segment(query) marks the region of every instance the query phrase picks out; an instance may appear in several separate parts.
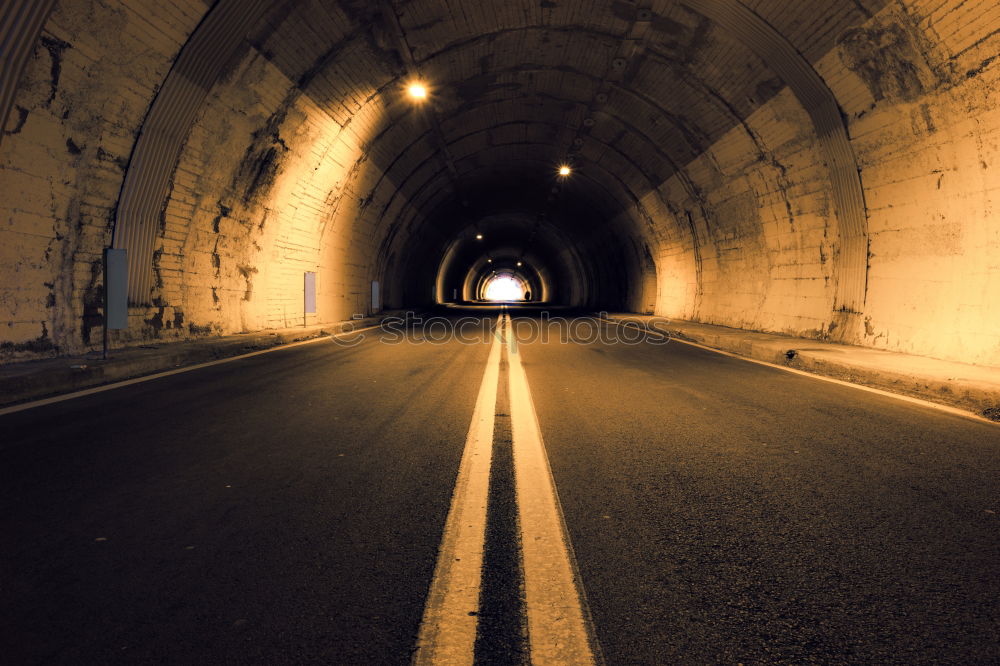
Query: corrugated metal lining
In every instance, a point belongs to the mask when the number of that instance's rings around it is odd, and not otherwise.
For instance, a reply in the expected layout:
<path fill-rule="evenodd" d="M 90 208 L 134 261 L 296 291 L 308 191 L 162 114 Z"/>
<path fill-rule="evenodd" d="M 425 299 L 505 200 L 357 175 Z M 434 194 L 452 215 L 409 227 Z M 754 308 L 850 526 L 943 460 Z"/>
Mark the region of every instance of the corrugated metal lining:
<path fill-rule="evenodd" d="M 227 62 L 271 3 L 266 0 L 219 0 L 197 27 L 181 50 L 150 109 L 131 157 L 120 197 L 115 226 L 113 247 L 128 249 L 129 301 L 133 304 L 148 304 L 153 284 L 152 254 L 171 177 L 199 108 Z"/>
<path fill-rule="evenodd" d="M 788 86 L 811 117 L 830 169 L 833 197 L 837 214 L 841 249 L 835 265 L 837 280 L 834 309 L 862 313 L 866 298 L 868 258 L 867 213 L 856 158 L 849 141 L 836 98 L 808 61 L 778 32 L 762 18 L 737 0 L 683 0 L 684 5 L 719 24 L 757 54 Z"/>
<path fill-rule="evenodd" d="M 0 141 L 2 141 L 4 128 L 12 106 L 19 81 L 29 57 L 37 43 L 42 28 L 55 3 L 55 0 L 4 0 L 0 5 Z"/>
<path fill-rule="evenodd" d="M 197 111 L 226 62 L 270 4 L 264 0 L 219 0 L 188 40 L 151 107 L 132 157 L 120 198 L 113 247 L 129 249 L 129 300 L 136 304 L 149 302 L 152 284 L 152 253 L 172 173 Z M 841 248 L 836 260 L 836 308 L 860 313 L 865 303 L 867 275 L 867 218 L 857 164 L 834 95 L 805 58 L 779 32 L 738 0 L 682 0 L 685 5 L 721 26 L 760 56 L 794 93 L 810 115 L 829 166 Z"/>

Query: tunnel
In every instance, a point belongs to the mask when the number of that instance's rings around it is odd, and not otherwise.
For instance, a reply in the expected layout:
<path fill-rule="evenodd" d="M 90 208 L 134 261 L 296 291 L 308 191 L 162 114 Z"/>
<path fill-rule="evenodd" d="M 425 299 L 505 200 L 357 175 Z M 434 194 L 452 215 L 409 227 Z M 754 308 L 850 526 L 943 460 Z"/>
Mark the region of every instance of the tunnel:
<path fill-rule="evenodd" d="M 105 631 L 139 662 L 719 663 L 999 660 L 1000 628 L 982 595 L 996 590 L 996 427 L 1000 420 L 1000 11 L 988 0 L 6 0 L 0 6 L 0 423 L 8 456 L 7 529 L 47 553 L 48 574 L 24 573 L 18 599 L 38 598 L 3 649 L 22 662 L 107 660 Z M 167 498 L 235 465 L 289 510 L 264 509 L 263 495 L 245 495 L 263 525 L 268 519 L 290 529 L 313 501 L 347 521 L 337 534 L 365 574 L 316 555 L 316 577 L 338 574 L 333 610 L 303 618 L 290 590 L 309 588 L 309 562 L 271 543 L 272 565 L 284 572 L 269 584 L 291 628 L 272 631 L 235 581 L 217 593 L 254 609 L 223 618 L 203 601 L 161 589 L 149 621 L 170 629 L 131 628 L 137 605 L 127 582 L 151 556 L 68 554 L 52 535 L 85 532 L 89 548 L 111 503 L 140 493 L 123 530 L 174 525 Z M 725 532 L 727 511 L 760 528 L 717 552 L 755 552 L 797 525 L 835 553 L 853 609 L 817 609 L 836 583 L 811 570 L 808 601 L 771 576 L 761 557 L 724 565 L 727 589 L 693 575 L 690 564 L 722 561 L 702 546 Z M 483 587 L 459 623 L 436 628 L 451 592 L 436 589 L 461 493 L 477 483 L 512 494 L 484 499 Z M 528 523 L 555 510 L 544 533 L 567 545 L 545 557 L 564 563 L 580 629 L 541 640 L 550 623 L 535 606 Z M 290 499 L 318 473 L 367 444 L 406 492 L 385 491 L 373 470 L 336 482 L 338 500 L 315 487 Z M 933 561 L 964 563 L 923 592 L 902 593 L 880 567 L 891 561 L 908 576 L 931 576 Z M 848 537 L 817 536 L 788 506 L 840 509 Z M 214 389 L 222 379 L 182 379 L 302 353 L 302 360 Z M 489 423 L 493 468 L 465 472 L 478 424 Z M 433 323 L 452 331 L 473 320 L 485 333 L 472 342 L 427 345 Z M 271 427 L 338 444 L 295 457 Z M 196 532 L 225 499 L 176 501 Z M 427 552 L 391 524 L 404 507 L 419 511 Z M 40 620 L 74 594 L 102 598 L 117 610 L 80 611 L 74 600 L 57 621 Z M 242 576 L 217 564 L 167 566 L 171 577 Z M 907 534 L 886 525 L 928 501 L 937 513 Z M 552 474 L 520 476 L 519 442 L 539 442 L 539 468 Z M 472 648 L 432 647 L 473 619 Z M 656 515 L 690 514 L 667 534 L 638 506 L 657 506 Z M 353 526 L 339 502 L 372 502 L 364 526 Z M 806 485 L 800 465 L 814 463 L 816 497 L 779 494 Z M 893 615 L 925 610 L 909 643 Z M 896 544 L 882 561 L 867 548 L 866 533 Z M 519 493 L 555 479 L 549 502 Z M 950 511 L 976 524 L 957 537 L 948 526 Z M 327 643 L 320 615 L 346 619 Z M 374 350 L 372 330 L 408 342 Z M 506 528 L 493 518 L 505 505 L 521 511 Z M 65 502 L 28 508 L 48 488 Z M 715 610 L 691 610 L 698 585 Z M 559 330 L 550 340 L 519 339 L 519 332 Z M 617 509 L 637 517 L 631 533 L 617 525 Z M 629 562 L 620 594 L 611 562 Z M 93 486 L 93 478 L 115 479 L 121 495 Z M 799 573 L 809 568 L 809 548 L 795 550 Z M 385 616 L 358 601 L 385 597 Z M 219 544 L 216 552 L 240 561 L 248 555 Z M 253 517 L 233 519 L 256 540 Z M 630 537 L 657 544 L 648 557 Z M 624 620 L 632 606 L 644 631 Z M 237 454 L 272 463 L 233 463 Z M 125 478 L 149 479 L 145 492 Z"/>
<path fill-rule="evenodd" d="M 992 22 L 978 17 L 975 2 L 916 3 L 879 1 L 799 3 L 692 0 L 684 2 L 515 3 L 470 17 L 436 2 L 214 3 L 210 12 L 199 3 L 13 2 L 6 11 L 2 149 L 5 210 L 4 356 L 9 359 L 83 352 L 99 346 L 103 321 L 103 249 L 126 251 L 127 325 L 109 332 L 113 346 L 349 320 L 354 315 L 476 298 L 467 285 L 489 255 L 528 263 L 540 299 L 592 310 L 627 311 L 990 365 L 1000 364 L 995 298 L 997 241 L 990 200 L 995 141 L 992 117 Z M 315 312 L 304 311 L 305 273 L 315 273 Z M 427 86 L 424 99 L 407 94 L 415 80 Z"/>

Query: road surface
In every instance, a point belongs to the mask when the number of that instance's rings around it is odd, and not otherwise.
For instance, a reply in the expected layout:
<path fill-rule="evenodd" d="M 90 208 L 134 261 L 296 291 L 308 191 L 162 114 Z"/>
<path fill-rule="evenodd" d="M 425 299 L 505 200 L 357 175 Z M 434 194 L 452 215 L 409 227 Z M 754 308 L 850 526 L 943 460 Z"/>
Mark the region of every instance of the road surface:
<path fill-rule="evenodd" d="M 575 342 L 558 340 L 568 322 L 541 322 L 535 309 L 511 309 L 512 320 L 487 310 L 449 313 L 451 327 L 466 316 L 465 340 L 445 339 L 443 320 L 390 332 L 297 346 L 0 416 L 0 653 L 5 663 L 464 663 L 514 663 L 547 655 L 565 663 L 995 663 L 1000 660 L 1000 427 L 661 339 L 615 343 L 616 326 L 578 319 Z M 604 341 L 580 339 L 601 329 Z"/>

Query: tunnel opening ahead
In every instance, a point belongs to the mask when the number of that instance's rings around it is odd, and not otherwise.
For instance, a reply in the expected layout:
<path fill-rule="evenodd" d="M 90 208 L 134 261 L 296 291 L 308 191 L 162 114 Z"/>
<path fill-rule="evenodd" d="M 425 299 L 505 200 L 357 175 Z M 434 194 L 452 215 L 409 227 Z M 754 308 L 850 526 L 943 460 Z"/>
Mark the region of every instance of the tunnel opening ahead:
<path fill-rule="evenodd" d="M 484 281 L 482 289 L 482 298 L 487 301 L 494 302 L 516 302 L 529 300 L 531 296 L 530 287 L 521 279 L 514 274 L 505 272 L 492 275 Z"/>

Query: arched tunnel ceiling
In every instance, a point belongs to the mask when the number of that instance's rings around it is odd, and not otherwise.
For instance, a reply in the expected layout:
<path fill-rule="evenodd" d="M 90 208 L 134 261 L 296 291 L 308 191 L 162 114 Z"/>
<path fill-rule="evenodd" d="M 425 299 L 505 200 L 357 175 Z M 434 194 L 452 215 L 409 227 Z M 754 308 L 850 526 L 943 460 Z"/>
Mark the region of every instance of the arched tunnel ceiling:
<path fill-rule="evenodd" d="M 371 282 L 380 281 L 380 307 L 423 306 L 476 269 L 478 258 L 455 243 L 478 227 L 532 259 L 550 293 L 578 305 L 662 313 L 706 322 L 905 348 L 911 328 L 927 329 L 918 349 L 946 347 L 915 312 L 895 303 L 896 267 L 889 210 L 911 200 L 881 190 L 907 164 L 887 147 L 971 130 L 979 143 L 958 158 L 966 184 L 992 161 L 987 127 L 969 130 L 952 119 L 989 112 L 994 24 L 965 0 L 929 3 L 918 0 L 699 0 L 454 2 L 445 0 L 215 0 L 45 0 L 13 0 L 0 11 L 4 70 L 0 83 L 6 173 L 48 179 L 42 166 L 59 157 L 50 212 L 42 199 L 12 233 L 41 238 L 31 226 L 51 213 L 59 220 L 53 243 L 25 259 L 49 294 L 0 293 L 26 314 L 18 341 L 43 335 L 86 346 L 98 316 L 96 256 L 109 244 L 129 251 L 132 314 L 144 329 L 137 335 L 158 337 L 169 308 L 185 311 L 192 331 L 231 331 L 280 326 L 302 308 L 303 272 L 319 275 L 321 322 L 373 310 Z M 429 100 L 417 105 L 404 89 L 417 76 L 429 86 Z M 912 260 L 909 281 L 942 270 L 931 259 Z M 919 165 L 937 178 L 951 167 L 940 152 Z M 915 219 L 946 215 L 930 200 Z M 117 51 L 93 35 L 123 34 Z M 554 170 L 565 161 L 574 171 L 561 181 Z M 520 234 L 517 220 L 528 221 L 534 233 Z M 987 340 L 976 353 L 993 354 Z"/>
<path fill-rule="evenodd" d="M 410 3 L 399 10 L 400 36 L 413 54 L 413 68 L 443 88 L 432 112 L 443 117 L 441 133 L 449 155 L 448 164 L 425 177 L 414 177 L 412 169 L 396 183 L 404 191 L 412 188 L 430 200 L 449 196 L 467 175 L 497 163 L 530 162 L 540 183 L 556 164 L 566 159 L 587 170 L 598 186 L 587 191 L 586 208 L 605 211 L 605 223 L 641 200 L 787 84 L 792 84 L 824 135 L 837 134 L 831 157 L 834 186 L 842 219 L 843 258 L 854 284 L 842 275 L 841 307 L 858 307 L 863 299 L 864 212 L 855 165 L 833 97 L 804 60 L 795 68 L 796 51 L 769 24 L 738 3 L 703 1 L 647 7 L 622 2 L 594 7 L 592 12 L 568 13 L 546 22 L 545 11 L 525 12 L 520 23 L 502 23 L 484 34 L 433 3 Z M 416 154 L 411 162 L 425 167 L 433 140 L 389 150 L 398 155 Z M 818 54 L 840 26 L 825 25 L 822 35 L 808 34 Z M 846 22 L 870 16 L 871 9 L 857 5 L 839 17 Z M 641 228 L 623 229 L 621 235 L 643 235 Z M 426 214 L 426 200 L 413 198 L 417 208 Z M 783 78 L 769 67 L 768 56 L 776 63 Z M 451 178 L 452 189 L 441 183 Z"/>
<path fill-rule="evenodd" d="M 243 33 L 263 11 L 263 19 L 249 30 L 255 45 L 306 95 L 344 126 L 369 124 L 365 158 L 377 161 L 385 173 L 368 196 L 375 200 L 381 187 L 410 202 L 409 217 L 384 216 L 384 257 L 404 251 L 391 245 L 396 226 L 433 225 L 433 233 L 416 228 L 404 252 L 420 257 L 443 253 L 454 228 L 490 211 L 476 208 L 489 191 L 512 191 L 507 174 L 511 169 L 545 184 L 556 165 L 567 160 L 594 185 L 576 192 L 578 208 L 590 214 L 573 216 L 578 229 L 623 224 L 605 239 L 613 245 L 628 237 L 648 251 L 650 225 L 640 221 L 651 214 L 640 201 L 788 84 L 766 61 L 767 53 L 821 55 L 846 27 L 870 17 L 884 2 L 845 4 L 832 1 L 791 10 L 783 3 L 697 0 L 644 3 L 504 3 L 488 14 L 466 11 L 458 4 L 432 1 L 320 3 L 290 0 L 265 10 L 263 2 L 247 8 L 225 0 L 216 5 L 189 44 L 171 75 L 206 91 L 204 81 L 221 74 L 229 44 L 217 37 L 227 29 Z M 126 245 L 144 206 L 134 204 L 128 183 L 146 178 L 155 165 L 144 163 L 142 174 L 127 181 L 116 234 Z M 432 96 L 426 108 L 413 108 L 401 95 L 406 81 L 417 76 L 429 83 Z M 855 285 L 864 282 L 860 243 L 841 254 Z M 861 200 L 857 183 L 841 183 L 840 217 Z M 184 106 L 169 102 L 173 88 L 181 100 L 191 86 L 183 82 L 163 93 L 153 111 Z M 841 223 L 842 239 L 864 240 L 863 220 Z M 522 208 L 547 215 L 551 199 L 540 209 L 527 189 L 518 189 Z M 863 291 L 840 296 L 844 308 L 856 307 Z M 143 262 L 152 240 L 148 233 L 144 248 L 132 253 L 133 262 Z M 617 248 L 611 261 L 627 262 L 633 249 Z M 839 156 L 848 175 L 855 170 L 852 154 Z M 808 109 L 816 92 L 807 88 L 800 95 Z M 161 114 L 183 124 L 190 113 Z M 157 206 L 155 185 L 144 208 Z M 443 214 L 458 201 L 464 213 Z M 185 62 L 211 63 L 190 68 Z M 182 135 L 171 126 L 166 134 Z M 210 49 L 221 49 L 214 61 Z"/>

